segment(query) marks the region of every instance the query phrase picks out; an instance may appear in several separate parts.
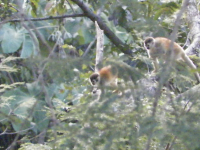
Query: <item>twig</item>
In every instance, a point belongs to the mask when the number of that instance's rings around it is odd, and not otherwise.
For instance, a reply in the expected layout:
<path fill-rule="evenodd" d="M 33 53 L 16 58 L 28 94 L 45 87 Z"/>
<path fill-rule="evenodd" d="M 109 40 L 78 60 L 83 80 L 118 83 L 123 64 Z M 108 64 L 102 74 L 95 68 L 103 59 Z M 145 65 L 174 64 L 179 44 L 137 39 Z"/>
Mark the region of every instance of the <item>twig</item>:
<path fill-rule="evenodd" d="M 34 126 L 31 127 L 23 130 L 22 130 L 15 132 L 8 133 L 6 132 L 7 128 L 6 127 L 5 131 L 0 134 L 1 135 L 5 135 L 3 134 L 9 135 L 16 134 L 27 131 L 34 128 Z"/>
<path fill-rule="evenodd" d="M 75 12 L 72 6 L 69 2 L 70 1 L 66 0 L 71 9 L 72 9 L 73 13 L 75 13 Z"/>
<path fill-rule="evenodd" d="M 174 145 L 175 142 L 177 138 L 177 136 L 175 136 L 172 141 L 172 142 L 169 146 L 168 150 L 171 150 L 173 145 Z"/>
<path fill-rule="evenodd" d="M 85 14 L 81 13 L 80 14 L 76 14 L 64 15 L 52 16 L 40 18 L 24 18 L 23 21 L 20 17 L 19 19 L 15 19 L 7 20 L 0 22 L 0 24 L 3 24 L 9 22 L 14 22 L 29 21 L 41 21 L 45 20 L 60 19 L 64 18 L 79 17 L 85 17 Z"/>
<path fill-rule="evenodd" d="M 10 73 L 8 71 L 7 74 L 12 84 L 14 83 L 14 81 Z"/>
<path fill-rule="evenodd" d="M 169 148 L 170 144 L 168 142 L 167 145 L 165 149 L 165 150 L 169 150 Z"/>
<path fill-rule="evenodd" d="M 96 40 L 96 36 L 95 39 L 90 43 L 82 56 L 83 57 L 85 57 L 89 52 L 91 48 L 94 44 Z"/>

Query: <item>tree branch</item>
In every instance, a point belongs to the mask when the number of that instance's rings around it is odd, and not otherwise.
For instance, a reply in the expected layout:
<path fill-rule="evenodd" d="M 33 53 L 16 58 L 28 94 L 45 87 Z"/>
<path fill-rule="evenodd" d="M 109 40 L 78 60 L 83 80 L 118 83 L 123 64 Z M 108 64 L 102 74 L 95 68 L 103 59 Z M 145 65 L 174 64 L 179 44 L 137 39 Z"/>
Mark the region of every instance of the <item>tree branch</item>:
<path fill-rule="evenodd" d="M 101 29 L 104 30 L 105 35 L 109 38 L 111 42 L 115 45 L 124 53 L 130 55 L 132 54 L 132 51 L 130 50 L 128 50 L 128 46 L 121 41 L 109 28 L 105 23 L 104 25 L 104 23 L 100 17 L 92 12 L 86 4 L 81 0 L 71 0 L 75 3 L 81 8 L 85 15 L 93 21 L 94 23 L 96 20 L 98 24 Z"/>
<path fill-rule="evenodd" d="M 200 48 L 200 17 L 199 12 L 197 6 L 196 0 L 190 0 L 188 1 L 187 10 L 187 18 L 189 26 L 190 32 L 188 36 L 188 38 L 191 43 L 189 47 L 185 50 L 188 55 L 194 55 L 194 54 L 198 56 L 199 56 L 200 52 L 199 50 Z"/>
<path fill-rule="evenodd" d="M 76 14 L 66 15 L 52 16 L 41 18 L 28 18 L 20 19 L 22 18 L 18 19 L 15 19 L 7 20 L 0 22 L 0 24 L 2 24 L 8 22 L 14 22 L 29 21 L 41 21 L 45 20 L 58 19 L 66 18 L 75 17 L 83 17 L 86 15 L 84 14 L 80 13 L 82 14 Z"/>
<path fill-rule="evenodd" d="M 104 34 L 103 30 L 100 29 L 98 24 L 95 20 L 95 23 L 97 35 L 96 51 L 96 57 L 95 68 L 95 72 L 98 72 L 100 69 L 101 64 L 102 66 L 103 57 L 103 53 L 104 49 L 103 51 L 104 45 Z"/>

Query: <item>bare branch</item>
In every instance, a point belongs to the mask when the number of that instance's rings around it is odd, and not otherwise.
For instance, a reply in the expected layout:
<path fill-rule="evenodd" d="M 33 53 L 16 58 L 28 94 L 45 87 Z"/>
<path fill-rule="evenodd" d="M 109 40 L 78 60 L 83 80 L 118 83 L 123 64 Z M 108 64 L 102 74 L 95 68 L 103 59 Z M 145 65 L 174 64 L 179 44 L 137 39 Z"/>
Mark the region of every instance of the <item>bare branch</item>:
<path fill-rule="evenodd" d="M 89 53 L 89 52 L 91 48 L 96 41 L 96 37 L 88 46 L 83 55 L 81 56 L 84 57 Z"/>
<path fill-rule="evenodd" d="M 7 20 L 0 22 L 0 24 L 3 24 L 9 22 L 14 22 L 29 21 L 41 21 L 45 20 L 60 19 L 64 18 L 77 17 L 85 17 L 85 14 L 79 13 L 81 14 L 76 14 L 64 15 L 52 16 L 40 18 L 26 18 L 20 19 L 22 18 L 16 19 Z"/>
<path fill-rule="evenodd" d="M 103 30 L 100 29 L 98 24 L 95 20 L 96 32 L 97 32 L 97 36 L 96 51 L 96 59 L 95 68 L 95 72 L 98 72 L 99 70 L 99 66 L 100 68 L 103 58 L 103 53 L 104 39 L 104 34 Z"/>

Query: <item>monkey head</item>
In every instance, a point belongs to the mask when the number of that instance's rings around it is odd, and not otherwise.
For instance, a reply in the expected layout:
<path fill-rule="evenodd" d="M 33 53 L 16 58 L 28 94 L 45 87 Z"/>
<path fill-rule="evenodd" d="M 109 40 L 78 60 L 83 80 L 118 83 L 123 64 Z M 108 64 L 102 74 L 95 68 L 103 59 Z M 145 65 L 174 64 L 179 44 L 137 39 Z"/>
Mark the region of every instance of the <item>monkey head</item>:
<path fill-rule="evenodd" d="M 95 85 L 97 86 L 100 82 L 100 77 L 99 73 L 94 73 L 90 76 L 89 80 L 92 86 L 96 86 Z"/>
<path fill-rule="evenodd" d="M 145 39 L 144 44 L 145 48 L 148 50 L 149 50 L 154 47 L 155 47 L 155 39 L 153 37 L 149 37 Z"/>

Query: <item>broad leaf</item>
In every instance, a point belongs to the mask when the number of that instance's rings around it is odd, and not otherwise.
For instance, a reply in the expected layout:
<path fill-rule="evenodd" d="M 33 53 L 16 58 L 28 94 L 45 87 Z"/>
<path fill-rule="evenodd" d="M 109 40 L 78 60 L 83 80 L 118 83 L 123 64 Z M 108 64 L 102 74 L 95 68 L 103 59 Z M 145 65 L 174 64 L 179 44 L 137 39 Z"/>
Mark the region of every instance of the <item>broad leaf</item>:
<path fill-rule="evenodd" d="M 12 53 L 17 51 L 20 47 L 22 43 L 24 38 L 22 37 L 24 37 L 23 30 L 16 30 L 12 27 L 10 26 L 8 26 L 4 28 L 5 31 L 4 32 L 2 40 L 2 44 L 1 45 L 4 53 Z"/>

